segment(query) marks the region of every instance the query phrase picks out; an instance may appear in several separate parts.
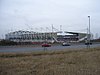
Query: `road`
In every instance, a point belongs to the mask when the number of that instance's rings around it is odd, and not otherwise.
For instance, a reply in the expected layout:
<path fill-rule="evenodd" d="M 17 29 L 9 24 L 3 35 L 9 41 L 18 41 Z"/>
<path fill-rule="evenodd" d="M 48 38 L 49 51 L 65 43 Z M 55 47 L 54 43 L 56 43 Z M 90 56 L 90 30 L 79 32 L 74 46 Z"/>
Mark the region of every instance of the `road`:
<path fill-rule="evenodd" d="M 50 47 L 45 48 L 40 46 L 34 46 L 36 47 L 32 46 L 0 46 L 0 53 L 10 53 L 8 52 L 12 53 L 10 52 L 16 53 L 29 52 L 37 51 L 50 50 L 60 50 L 67 49 L 65 50 L 72 49 L 80 49 L 87 48 L 87 46 L 83 44 L 78 44 L 76 45 L 74 44 L 70 46 L 54 45 Z M 100 47 L 100 44 L 95 44 L 91 45 L 91 48 L 98 47 Z"/>

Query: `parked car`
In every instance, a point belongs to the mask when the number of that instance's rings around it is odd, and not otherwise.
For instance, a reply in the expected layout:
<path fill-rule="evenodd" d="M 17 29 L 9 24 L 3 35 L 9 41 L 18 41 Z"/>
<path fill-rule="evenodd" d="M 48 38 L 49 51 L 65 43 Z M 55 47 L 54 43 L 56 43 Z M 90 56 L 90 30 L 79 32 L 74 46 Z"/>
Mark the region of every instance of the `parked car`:
<path fill-rule="evenodd" d="M 62 43 L 62 46 L 70 46 L 70 44 L 68 43 L 64 43 L 66 42 Z"/>
<path fill-rule="evenodd" d="M 44 44 L 43 42 L 42 47 L 51 47 L 51 44 L 45 43 Z"/>
<path fill-rule="evenodd" d="M 88 42 L 87 42 L 86 41 L 85 45 L 92 45 L 91 41 L 90 43 Z"/>

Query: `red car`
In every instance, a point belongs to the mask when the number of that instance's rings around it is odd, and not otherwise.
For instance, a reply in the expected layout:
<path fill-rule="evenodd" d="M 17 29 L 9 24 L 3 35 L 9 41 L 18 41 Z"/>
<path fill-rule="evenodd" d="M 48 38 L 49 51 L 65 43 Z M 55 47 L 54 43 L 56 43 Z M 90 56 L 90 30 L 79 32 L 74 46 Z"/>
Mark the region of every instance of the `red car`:
<path fill-rule="evenodd" d="M 42 47 L 51 47 L 51 44 L 44 43 L 43 45 L 42 43 Z"/>

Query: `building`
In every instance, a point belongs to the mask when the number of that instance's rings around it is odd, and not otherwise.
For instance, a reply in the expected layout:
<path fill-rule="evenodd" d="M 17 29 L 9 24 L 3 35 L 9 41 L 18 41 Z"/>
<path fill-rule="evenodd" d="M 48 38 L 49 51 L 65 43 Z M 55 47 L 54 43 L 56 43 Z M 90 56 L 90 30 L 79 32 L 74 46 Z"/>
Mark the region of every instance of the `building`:
<path fill-rule="evenodd" d="M 83 33 L 73 32 L 64 31 L 66 32 L 61 33 L 57 35 L 57 40 L 63 42 L 61 41 L 70 42 L 79 42 L 85 40 L 87 37 L 87 33 Z"/>
<path fill-rule="evenodd" d="M 45 42 L 43 41 L 52 42 L 64 42 L 62 41 L 71 42 L 79 42 L 85 40 L 87 38 L 87 34 L 85 33 L 70 32 L 62 32 L 64 33 L 60 32 L 52 32 L 54 33 L 50 32 L 46 32 L 42 33 L 43 32 L 38 33 L 40 32 L 26 31 L 20 31 L 22 30 L 19 31 L 11 32 L 5 35 L 6 38 L 4 39 L 13 41 L 18 42 L 33 42 L 31 43 L 40 42 Z"/>
<path fill-rule="evenodd" d="M 7 37 L 4 39 L 13 41 L 18 42 L 34 42 L 32 43 L 37 42 L 44 42 L 45 41 L 52 42 L 53 38 L 53 37 L 57 38 L 57 33 L 50 33 L 52 32 L 48 33 L 50 32 L 41 33 L 30 31 L 14 31 L 16 32 L 11 32 L 5 35 Z"/>

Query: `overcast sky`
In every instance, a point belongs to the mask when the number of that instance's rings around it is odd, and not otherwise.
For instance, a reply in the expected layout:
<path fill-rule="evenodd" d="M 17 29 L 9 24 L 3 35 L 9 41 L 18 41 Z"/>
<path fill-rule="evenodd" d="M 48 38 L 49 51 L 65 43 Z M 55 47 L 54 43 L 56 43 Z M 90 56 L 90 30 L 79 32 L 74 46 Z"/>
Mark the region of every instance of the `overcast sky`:
<path fill-rule="evenodd" d="M 91 31 L 94 35 L 94 38 L 96 33 L 97 33 L 99 38 L 100 34 L 100 0 L 0 0 L 0 38 L 4 37 L 5 34 L 12 31 L 21 30 L 26 30 L 41 31 L 41 28 L 43 28 L 43 30 L 46 30 L 47 26 L 49 29 L 46 31 L 50 31 L 52 23 L 54 27 L 59 30 L 60 29 L 60 25 L 62 25 L 62 30 L 67 31 L 84 32 L 86 32 L 86 30 L 88 26 L 88 15 L 92 16 L 91 17 Z"/>

